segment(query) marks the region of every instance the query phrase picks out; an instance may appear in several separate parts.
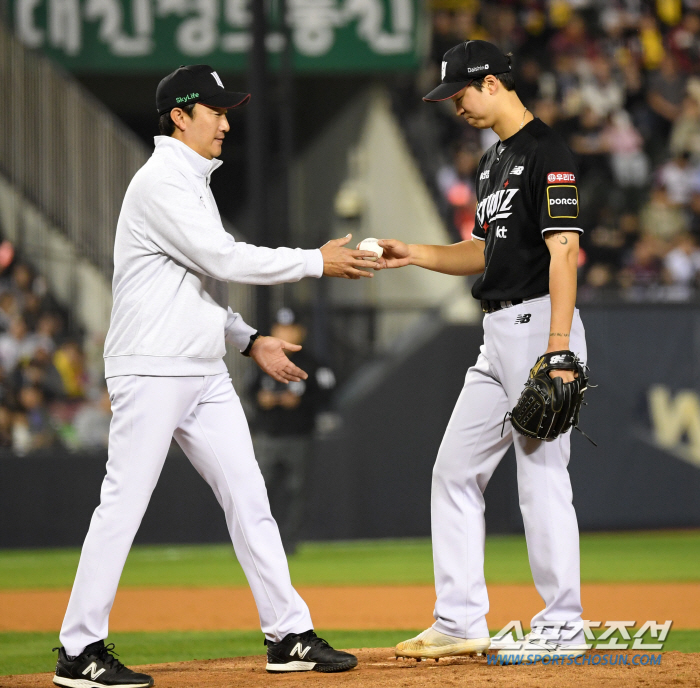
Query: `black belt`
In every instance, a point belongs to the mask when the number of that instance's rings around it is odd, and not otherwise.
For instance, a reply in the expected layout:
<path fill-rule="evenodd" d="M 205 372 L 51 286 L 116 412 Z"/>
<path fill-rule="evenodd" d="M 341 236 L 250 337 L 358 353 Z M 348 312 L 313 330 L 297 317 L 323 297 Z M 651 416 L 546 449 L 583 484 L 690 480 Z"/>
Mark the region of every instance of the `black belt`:
<path fill-rule="evenodd" d="M 506 308 L 518 305 L 524 302 L 529 301 L 546 296 L 549 292 L 545 292 L 540 294 L 529 297 L 526 299 L 515 299 L 503 301 L 493 300 L 481 300 L 481 308 L 484 313 L 492 313 L 500 310 Z"/>

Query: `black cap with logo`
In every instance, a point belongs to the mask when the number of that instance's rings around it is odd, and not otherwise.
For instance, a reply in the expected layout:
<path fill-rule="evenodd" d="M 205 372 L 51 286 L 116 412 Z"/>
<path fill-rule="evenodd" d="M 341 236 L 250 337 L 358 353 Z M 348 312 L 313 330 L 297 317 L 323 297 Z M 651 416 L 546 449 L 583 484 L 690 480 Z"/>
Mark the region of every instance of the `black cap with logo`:
<path fill-rule="evenodd" d="M 160 116 L 174 108 L 194 103 L 201 103 L 207 106 L 231 109 L 246 104 L 250 98 L 250 94 L 226 91 L 221 80 L 216 71 L 207 65 L 182 66 L 161 80 L 156 90 L 156 106 Z"/>
<path fill-rule="evenodd" d="M 442 81 L 440 85 L 424 97 L 423 101 L 434 102 L 446 100 L 457 94 L 474 80 L 485 76 L 506 73 L 511 71 L 510 59 L 494 44 L 480 40 L 474 40 L 461 43 L 447 51 L 443 56 L 442 67 Z"/>

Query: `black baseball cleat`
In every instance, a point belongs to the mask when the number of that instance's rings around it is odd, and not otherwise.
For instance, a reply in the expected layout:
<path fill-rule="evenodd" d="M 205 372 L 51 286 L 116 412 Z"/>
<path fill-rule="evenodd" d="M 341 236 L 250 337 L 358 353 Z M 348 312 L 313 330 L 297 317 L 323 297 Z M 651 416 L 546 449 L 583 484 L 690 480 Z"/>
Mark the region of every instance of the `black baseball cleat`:
<path fill-rule="evenodd" d="M 124 688 L 148 688 L 154 685 L 154 679 L 150 676 L 132 671 L 114 657 L 114 643 L 106 644 L 101 640 L 87 646 L 81 654 L 73 658 L 68 657 L 63 647 L 53 649 L 58 651 L 58 657 L 55 675 L 53 679 L 54 684 L 70 688 L 103 688 L 109 686 Z"/>
<path fill-rule="evenodd" d="M 330 673 L 347 671 L 357 666 L 358 660 L 354 655 L 333 649 L 325 640 L 317 636 L 313 630 L 309 630 L 300 634 L 289 634 L 281 641 L 277 643 L 266 640 L 267 650 L 267 660 L 266 671 L 273 672 L 313 671 Z"/>

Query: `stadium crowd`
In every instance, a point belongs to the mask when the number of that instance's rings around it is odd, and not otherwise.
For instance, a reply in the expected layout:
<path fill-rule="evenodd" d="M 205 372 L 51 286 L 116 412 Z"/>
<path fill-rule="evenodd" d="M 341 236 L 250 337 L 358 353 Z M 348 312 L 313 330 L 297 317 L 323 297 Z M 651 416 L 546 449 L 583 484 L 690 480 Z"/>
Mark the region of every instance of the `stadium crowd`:
<path fill-rule="evenodd" d="M 79 335 L 69 331 L 67 314 L 62 310 L 47 288 L 46 280 L 27 264 L 18 260 L 11 242 L 3 241 L 0 245 L 0 447 L 12 449 L 15 454 L 23 455 L 34 449 L 62 446 L 70 449 L 106 447 L 111 414 L 109 398 L 102 380 L 91 379 Z"/>
<path fill-rule="evenodd" d="M 505 52 L 512 52 L 518 94 L 533 113 L 561 133 L 578 158 L 583 235 L 580 262 L 581 299 L 598 299 L 607 294 L 628 299 L 691 299 L 700 284 L 700 0 L 610 0 L 525 0 L 482 3 L 477 0 L 432 0 L 433 35 L 429 64 L 400 106 L 414 113 L 403 117 L 414 149 L 456 240 L 470 238 L 476 204 L 474 176 L 480 156 L 495 140 L 493 133 L 467 127 L 454 116 L 454 105 L 449 101 L 418 113 L 416 91 L 422 96 L 439 80 L 442 54 L 459 41 L 475 39 L 493 40 Z M 434 132 L 431 146 L 415 143 L 416 133 Z M 431 120 L 428 126 L 416 124 L 418 118 Z"/>

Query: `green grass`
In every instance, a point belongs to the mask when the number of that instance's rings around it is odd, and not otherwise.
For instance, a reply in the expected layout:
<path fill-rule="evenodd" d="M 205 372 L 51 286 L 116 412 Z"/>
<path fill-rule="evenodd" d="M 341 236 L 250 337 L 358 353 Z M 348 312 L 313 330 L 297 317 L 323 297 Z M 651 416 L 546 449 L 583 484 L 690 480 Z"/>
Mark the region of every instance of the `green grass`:
<path fill-rule="evenodd" d="M 120 658 L 129 665 L 134 665 L 226 657 L 263 655 L 265 651 L 262 642 L 262 634 L 258 632 L 228 631 L 223 632 L 199 632 L 140 633 L 113 633 L 108 640 L 114 642 Z M 0 675 L 46 672 L 54 669 L 56 655 L 49 650 L 59 644 L 57 633 L 0 633 Z M 333 646 L 340 648 L 377 647 L 392 647 L 397 643 L 416 634 L 418 630 L 382 631 L 319 631 Z M 664 649 L 691 652 L 700 652 L 700 631 L 672 631 L 667 638 Z"/>
<path fill-rule="evenodd" d="M 305 544 L 289 559 L 292 578 L 296 585 L 387 585 L 432 584 L 433 574 L 430 540 L 392 540 Z M 581 536 L 582 582 L 680 582 L 700 581 L 700 530 L 658 532 L 585 534 Z M 134 546 L 127 562 L 120 584 L 126 587 L 160 586 L 202 587 L 247 585 L 230 545 L 174 546 Z M 79 557 L 78 549 L 0 551 L 0 589 L 67 588 L 71 586 Z M 488 583 L 528 583 L 532 582 L 524 536 L 494 536 L 487 538 L 485 572 Z"/>

